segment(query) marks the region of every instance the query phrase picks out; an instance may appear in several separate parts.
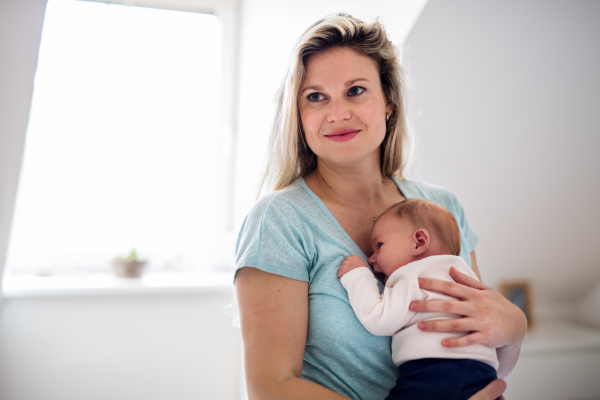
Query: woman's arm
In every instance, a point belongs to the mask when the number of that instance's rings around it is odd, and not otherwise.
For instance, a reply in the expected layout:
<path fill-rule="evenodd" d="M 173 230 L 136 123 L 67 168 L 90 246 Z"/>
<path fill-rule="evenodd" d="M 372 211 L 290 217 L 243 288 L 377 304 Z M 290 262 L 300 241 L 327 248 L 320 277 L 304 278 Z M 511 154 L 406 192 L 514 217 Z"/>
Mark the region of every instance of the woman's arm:
<path fill-rule="evenodd" d="M 460 301 L 416 301 L 411 304 L 411 310 L 421 312 L 441 312 L 462 315 L 461 319 L 433 321 L 423 321 L 418 324 L 419 329 L 426 331 L 451 332 L 461 332 L 470 331 L 471 333 L 458 338 L 444 339 L 441 344 L 446 347 L 458 347 L 479 344 L 497 348 L 497 352 L 499 363 L 498 376 L 502 378 L 508 375 L 517 362 L 522 342 L 525 336 L 527 322 L 524 313 L 497 292 L 483 284 L 451 268 L 450 273 L 456 283 L 429 279 L 420 279 L 420 288 L 441 292 L 460 299 Z M 479 277 L 474 250 L 471 255 L 473 269 Z"/>
<path fill-rule="evenodd" d="M 346 398 L 324 387 L 300 378 L 302 369 L 308 322 L 308 283 L 272 274 L 250 267 L 244 267 L 238 271 L 236 279 L 236 288 L 239 307 L 244 351 L 244 358 L 249 400 L 288 399 L 321 399 L 342 400 Z"/>
<path fill-rule="evenodd" d="M 512 345 L 507 345 L 496 348 L 499 364 L 499 368 L 497 374 L 499 378 L 505 378 L 512 371 L 518 360 L 521 348 L 522 340 Z M 479 271 L 475 253 L 473 250 L 470 255 L 472 268 L 481 282 L 482 282 L 481 276 Z M 461 281 L 462 276 L 456 276 L 455 280 L 460 283 L 468 284 Z M 527 324 L 525 319 L 525 333 Z"/>

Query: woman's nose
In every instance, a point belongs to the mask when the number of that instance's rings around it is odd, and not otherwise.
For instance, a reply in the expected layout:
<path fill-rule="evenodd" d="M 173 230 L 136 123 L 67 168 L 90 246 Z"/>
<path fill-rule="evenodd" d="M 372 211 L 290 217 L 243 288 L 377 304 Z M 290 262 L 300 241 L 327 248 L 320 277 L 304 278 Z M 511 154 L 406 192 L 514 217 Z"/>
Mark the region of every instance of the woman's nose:
<path fill-rule="evenodd" d="M 351 117 L 351 112 L 349 107 L 347 103 L 342 99 L 333 99 L 330 103 L 330 111 L 328 117 L 329 122 L 338 122 L 350 119 Z"/>

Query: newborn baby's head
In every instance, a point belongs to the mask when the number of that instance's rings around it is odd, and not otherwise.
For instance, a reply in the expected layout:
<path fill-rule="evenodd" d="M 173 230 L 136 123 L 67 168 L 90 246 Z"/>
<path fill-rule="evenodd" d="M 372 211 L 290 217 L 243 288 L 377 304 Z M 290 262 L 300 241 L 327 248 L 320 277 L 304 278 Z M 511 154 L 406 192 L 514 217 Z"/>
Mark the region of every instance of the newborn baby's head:
<path fill-rule="evenodd" d="M 429 256 L 447 254 L 460 255 L 460 232 L 455 219 L 450 211 L 428 200 L 415 198 L 394 204 L 379 217 L 372 229 L 370 235 L 373 254 L 369 259 L 369 264 L 373 266 L 375 274 L 385 275 L 385 281 L 397 269 L 409 263 Z"/>

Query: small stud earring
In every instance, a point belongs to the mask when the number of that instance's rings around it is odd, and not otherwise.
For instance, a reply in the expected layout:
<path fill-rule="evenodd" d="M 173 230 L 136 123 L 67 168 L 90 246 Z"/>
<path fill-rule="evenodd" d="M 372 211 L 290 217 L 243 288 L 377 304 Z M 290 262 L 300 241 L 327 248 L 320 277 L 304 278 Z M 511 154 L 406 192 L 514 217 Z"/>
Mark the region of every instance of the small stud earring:
<path fill-rule="evenodd" d="M 386 121 L 389 121 L 390 117 L 390 114 L 388 113 L 386 113 Z"/>

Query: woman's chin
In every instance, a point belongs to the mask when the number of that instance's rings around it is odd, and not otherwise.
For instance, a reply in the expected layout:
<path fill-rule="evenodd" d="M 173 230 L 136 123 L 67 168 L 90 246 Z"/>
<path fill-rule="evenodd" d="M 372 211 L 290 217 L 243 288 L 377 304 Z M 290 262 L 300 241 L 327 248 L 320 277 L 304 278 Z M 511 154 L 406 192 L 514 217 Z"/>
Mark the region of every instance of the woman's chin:
<path fill-rule="evenodd" d="M 318 156 L 320 163 L 327 165 L 332 169 L 343 169 L 346 171 L 356 170 L 358 172 L 363 172 L 372 165 L 379 168 L 379 148 L 369 152 L 365 152 L 364 148 L 353 149 L 352 147 L 347 149 L 341 149 L 337 152 L 332 152 L 327 156 L 322 158 Z"/>

